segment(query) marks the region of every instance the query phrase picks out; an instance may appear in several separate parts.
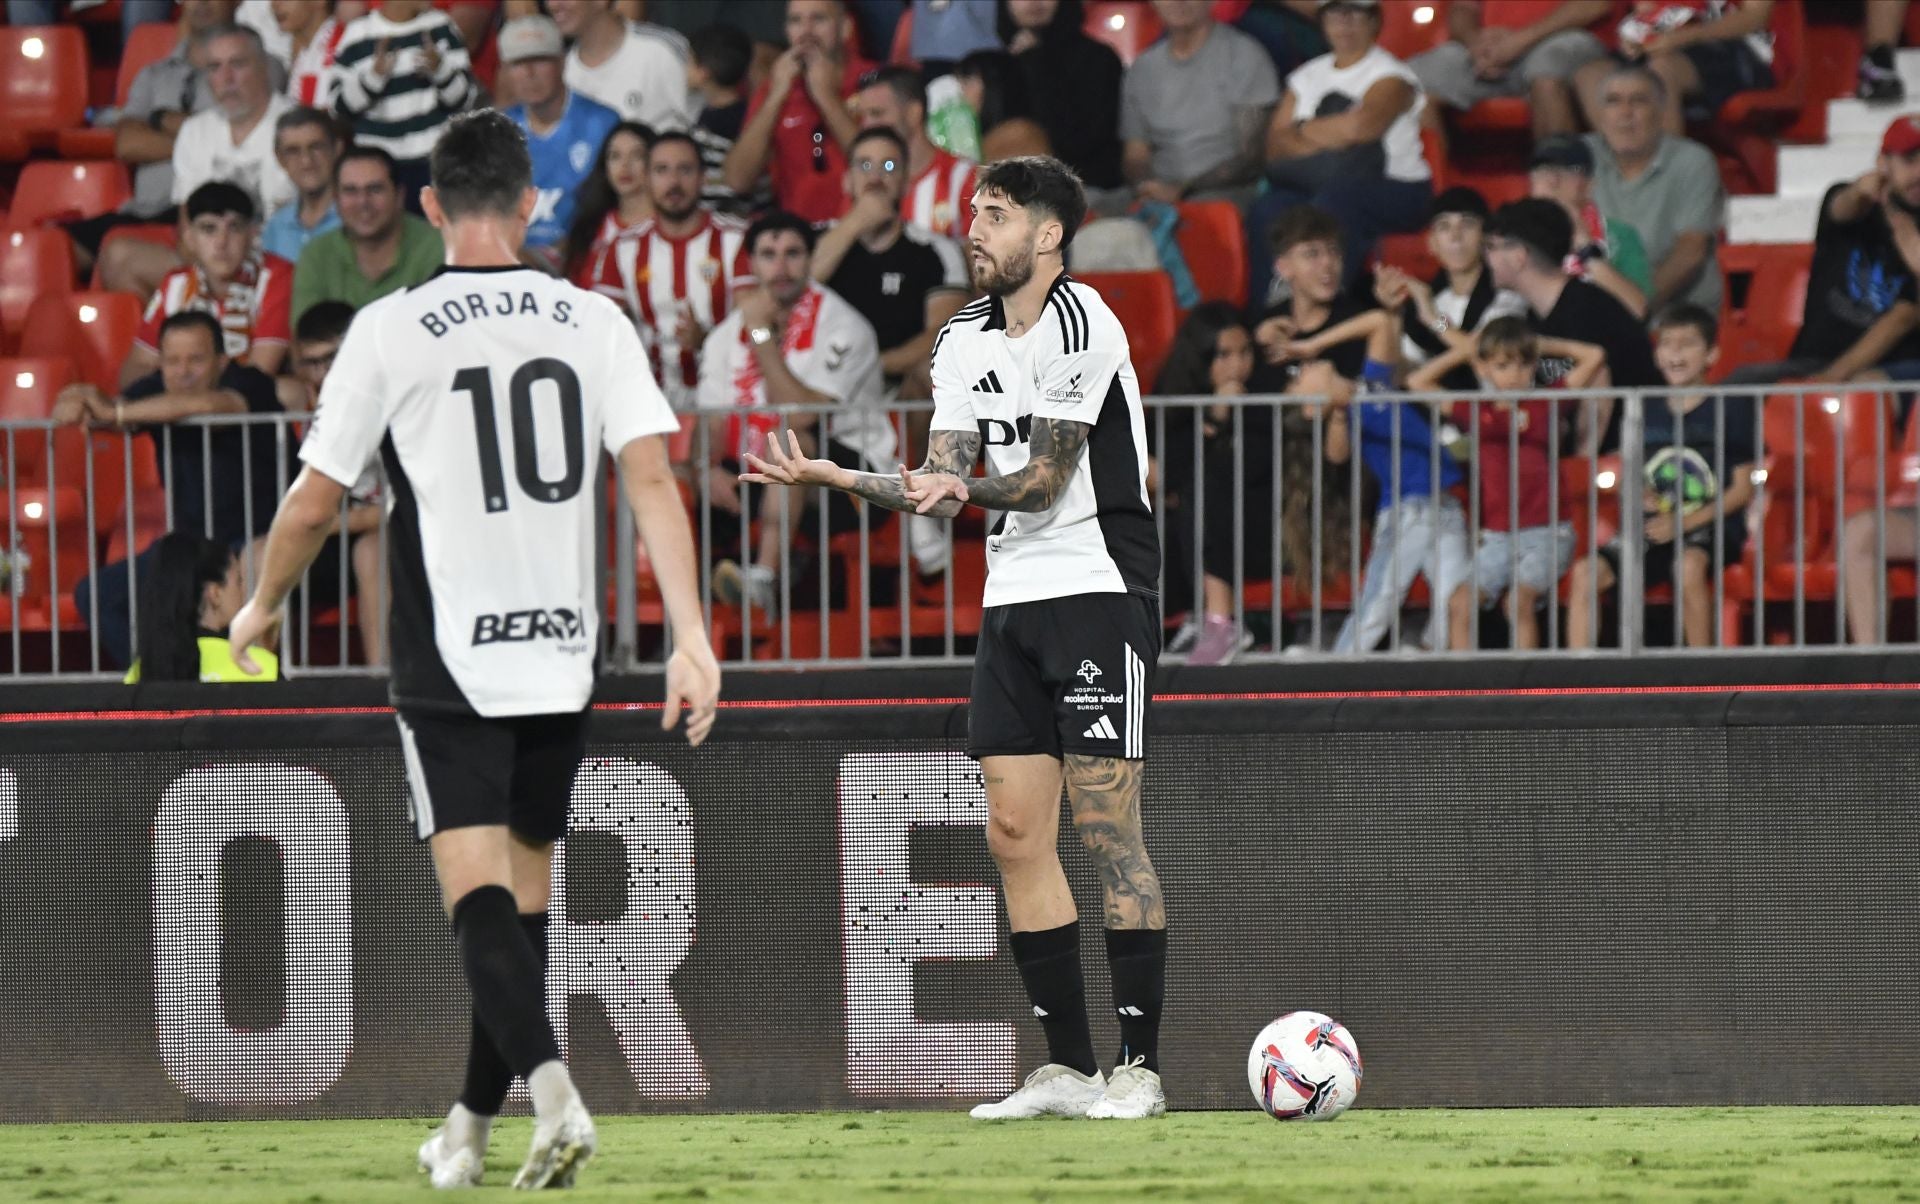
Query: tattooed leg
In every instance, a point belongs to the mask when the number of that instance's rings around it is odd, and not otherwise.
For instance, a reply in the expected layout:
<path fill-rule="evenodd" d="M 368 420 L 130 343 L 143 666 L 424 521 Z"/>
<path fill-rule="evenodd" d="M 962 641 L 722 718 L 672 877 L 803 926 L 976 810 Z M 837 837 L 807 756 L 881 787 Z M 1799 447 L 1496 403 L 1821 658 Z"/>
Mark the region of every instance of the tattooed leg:
<path fill-rule="evenodd" d="M 1140 816 L 1140 800 L 1144 761 L 1069 753 L 1065 757 L 1065 776 L 1076 826 L 1099 871 L 1104 889 L 1106 926 L 1111 929 L 1165 929 L 1166 917 L 1160 882 L 1145 849 Z"/>

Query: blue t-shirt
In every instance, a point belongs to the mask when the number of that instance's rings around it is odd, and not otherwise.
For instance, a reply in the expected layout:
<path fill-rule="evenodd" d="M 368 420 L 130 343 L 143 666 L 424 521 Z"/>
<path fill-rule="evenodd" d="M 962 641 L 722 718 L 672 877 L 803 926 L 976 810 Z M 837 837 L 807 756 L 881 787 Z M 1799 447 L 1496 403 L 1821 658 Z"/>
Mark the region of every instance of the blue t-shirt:
<path fill-rule="evenodd" d="M 298 200 L 283 205 L 272 214 L 262 226 L 260 240 L 264 251 L 297 264 L 302 251 L 311 239 L 340 227 L 337 206 L 330 205 L 320 222 L 310 228 L 300 225 Z"/>
<path fill-rule="evenodd" d="M 524 105 L 514 105 L 505 114 L 526 132 L 533 171 L 533 183 L 539 197 L 525 242 L 532 247 L 547 247 L 563 241 L 572 217 L 578 190 L 594 171 L 602 145 L 620 119 L 617 112 L 579 93 L 570 91 L 565 112 L 549 134 L 540 136 L 531 129 Z"/>
<path fill-rule="evenodd" d="M 1379 508 L 1384 511 L 1401 498 L 1430 498 L 1436 490 L 1432 478 L 1435 436 L 1425 404 L 1407 403 L 1389 394 L 1363 394 L 1354 405 L 1360 431 L 1361 460 L 1380 486 Z M 1463 472 L 1444 446 L 1437 451 L 1440 473 L 1439 492 L 1448 491 L 1463 482 Z M 1394 463 L 1398 459 L 1398 497 L 1394 496 Z"/>

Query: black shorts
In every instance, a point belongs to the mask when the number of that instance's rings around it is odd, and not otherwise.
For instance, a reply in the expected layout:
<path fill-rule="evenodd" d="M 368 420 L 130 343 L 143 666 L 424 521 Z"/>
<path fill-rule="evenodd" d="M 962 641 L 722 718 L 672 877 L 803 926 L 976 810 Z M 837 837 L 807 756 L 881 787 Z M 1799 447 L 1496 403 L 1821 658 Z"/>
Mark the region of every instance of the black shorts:
<path fill-rule="evenodd" d="M 975 659 L 969 720 L 969 754 L 974 757 L 1071 753 L 1129 759 L 1144 759 L 1152 675 L 1161 647 L 1161 616 L 1157 597 L 1127 593 L 1080 594 L 985 609 Z"/>
<path fill-rule="evenodd" d="M 408 782 L 409 807 L 422 841 L 439 831 L 471 826 L 505 825 L 515 834 L 533 843 L 548 843 L 565 835 L 572 787 L 586 744 L 587 712 L 577 712 L 496 718 L 408 710 L 397 715 Z"/>

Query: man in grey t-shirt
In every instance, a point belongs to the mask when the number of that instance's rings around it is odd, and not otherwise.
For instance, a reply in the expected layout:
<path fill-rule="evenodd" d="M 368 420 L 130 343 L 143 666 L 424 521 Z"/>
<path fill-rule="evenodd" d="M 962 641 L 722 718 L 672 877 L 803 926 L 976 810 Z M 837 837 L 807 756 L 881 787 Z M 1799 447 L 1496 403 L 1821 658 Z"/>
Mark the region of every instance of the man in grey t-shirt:
<path fill-rule="evenodd" d="M 1213 21 L 1207 0 L 1154 0 L 1154 6 L 1166 29 L 1166 37 L 1138 57 L 1123 81 L 1120 133 L 1123 143 L 1123 173 L 1138 198 L 1172 203 L 1201 196 L 1223 196 L 1242 202 L 1249 199 L 1263 165 L 1263 142 L 1269 114 L 1280 98 L 1279 81 L 1272 61 L 1257 41 L 1236 29 Z"/>
<path fill-rule="evenodd" d="M 1685 301 L 1717 314 L 1722 300 L 1722 282 L 1716 259 L 1717 240 L 1725 221 L 1725 197 L 1715 156 L 1698 142 L 1664 134 L 1661 123 L 1666 84 L 1642 64 L 1622 64 L 1607 76 L 1601 88 L 1600 132 L 1586 137 L 1594 158 L 1593 197 L 1603 214 L 1636 228 L 1654 272 L 1646 313 L 1656 315 L 1674 302 Z"/>

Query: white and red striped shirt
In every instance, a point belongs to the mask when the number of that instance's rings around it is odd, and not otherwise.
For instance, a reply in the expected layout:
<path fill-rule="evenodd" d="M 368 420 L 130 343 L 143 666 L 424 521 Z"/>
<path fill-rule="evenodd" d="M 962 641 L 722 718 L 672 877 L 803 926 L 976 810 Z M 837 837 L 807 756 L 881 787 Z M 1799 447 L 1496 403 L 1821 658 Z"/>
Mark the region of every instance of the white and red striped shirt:
<path fill-rule="evenodd" d="M 630 225 L 622 225 L 616 208 L 605 214 L 588 253 L 574 273 L 573 282 L 579 287 L 605 295 L 623 305 L 627 302 L 626 289 L 614 256 L 614 246 L 620 238 L 638 236 L 652 220 L 650 216 Z"/>
<path fill-rule="evenodd" d="M 902 216 L 905 221 L 930 233 L 965 243 L 972 218 L 971 198 L 975 190 L 978 164 L 936 147 L 930 165 L 910 182 L 903 199 Z"/>
<path fill-rule="evenodd" d="M 167 272 L 148 302 L 133 344 L 157 355 L 161 327 L 166 318 L 183 311 L 198 310 L 210 313 L 218 320 L 225 334 L 225 354 L 240 362 L 249 362 L 253 348 L 268 344 L 287 345 L 290 341 L 290 303 L 294 266 L 282 258 L 256 250 L 247 258 L 225 288 L 215 288 L 192 263 Z"/>
<path fill-rule="evenodd" d="M 708 211 L 698 228 L 684 238 L 674 239 L 661 232 L 653 220 L 622 234 L 613 242 L 608 258 L 620 284 L 618 297 L 632 313 L 663 391 L 676 410 L 692 408 L 699 378 L 699 346 L 681 346 L 677 332 L 683 306 L 703 330 L 710 331 L 728 314 L 736 282 L 750 274 L 745 245 L 746 224 L 738 219 Z"/>
<path fill-rule="evenodd" d="M 321 24 L 305 47 L 293 56 L 289 67 L 287 95 L 298 104 L 326 111 L 330 108 L 332 100 L 330 81 L 335 52 L 345 31 L 345 25 L 329 15 Z"/>

